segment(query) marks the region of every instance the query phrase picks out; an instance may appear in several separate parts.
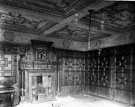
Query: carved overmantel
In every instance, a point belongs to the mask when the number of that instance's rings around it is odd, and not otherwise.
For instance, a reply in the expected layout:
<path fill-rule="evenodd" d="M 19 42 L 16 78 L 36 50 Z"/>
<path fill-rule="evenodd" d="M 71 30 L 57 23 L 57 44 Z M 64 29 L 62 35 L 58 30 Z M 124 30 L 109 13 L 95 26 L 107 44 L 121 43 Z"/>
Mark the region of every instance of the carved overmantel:
<path fill-rule="evenodd" d="M 30 45 L 29 45 L 25 47 L 25 51 L 24 55 L 22 55 L 20 63 L 21 79 L 22 83 L 21 89 L 22 87 L 22 98 L 29 102 L 33 102 L 38 101 L 41 99 L 43 100 L 46 101 L 51 100 L 55 98 L 55 85 L 57 84 L 56 79 L 57 81 L 57 72 L 59 68 L 58 67 L 58 63 L 57 58 L 55 54 L 55 50 L 52 46 L 52 43 L 50 42 L 46 42 L 34 40 L 32 40 Z M 35 89 L 31 88 L 35 86 L 31 85 L 33 84 L 31 83 L 36 84 L 36 87 L 40 86 L 38 85 L 39 79 L 38 81 L 39 76 L 41 80 L 40 81 L 42 84 L 43 90 L 50 90 L 50 94 L 45 91 L 44 93 L 36 94 L 36 95 L 32 93 L 40 93 Z M 49 88 L 48 88 L 43 84 L 48 84 Z M 47 82 L 48 81 L 50 80 L 50 76 L 51 78 L 51 82 Z M 33 81 L 37 81 L 35 83 L 31 82 Z M 47 80 L 45 83 L 45 79 L 47 79 Z M 35 90 L 37 91 L 32 91 Z M 26 81 L 27 80 L 29 81 Z M 43 99 L 42 98 L 43 96 Z"/>
<path fill-rule="evenodd" d="M 55 54 L 55 50 L 52 46 L 51 48 L 52 44 L 52 42 L 46 42 L 34 40 L 32 40 L 30 45 L 26 46 L 25 48 L 25 52 L 23 54 L 25 55 L 21 55 L 20 68 L 21 70 L 28 69 L 41 69 L 39 70 L 46 69 L 50 70 L 54 69 L 57 69 L 57 64 L 58 64 L 56 55 Z"/>

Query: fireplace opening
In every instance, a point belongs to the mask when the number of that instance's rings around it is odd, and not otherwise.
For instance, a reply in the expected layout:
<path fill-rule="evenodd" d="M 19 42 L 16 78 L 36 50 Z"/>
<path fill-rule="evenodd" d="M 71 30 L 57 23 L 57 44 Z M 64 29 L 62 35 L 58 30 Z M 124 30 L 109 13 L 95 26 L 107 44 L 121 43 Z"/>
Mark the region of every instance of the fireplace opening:
<path fill-rule="evenodd" d="M 52 88 L 53 84 L 53 78 L 55 78 L 51 75 L 44 75 L 38 76 L 40 75 L 37 76 L 33 75 L 32 78 L 32 90 L 31 88 L 32 94 L 32 101 L 39 101 L 44 99 L 48 99 L 50 96 L 50 99 L 53 95 L 53 86 Z"/>

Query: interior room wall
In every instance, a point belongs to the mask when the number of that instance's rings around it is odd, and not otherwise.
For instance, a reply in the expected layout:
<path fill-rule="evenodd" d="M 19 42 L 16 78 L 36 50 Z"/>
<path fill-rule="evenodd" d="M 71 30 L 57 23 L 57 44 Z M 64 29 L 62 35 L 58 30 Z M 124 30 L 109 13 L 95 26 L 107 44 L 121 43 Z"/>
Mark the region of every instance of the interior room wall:
<path fill-rule="evenodd" d="M 55 51 L 57 51 L 57 54 L 59 62 L 61 62 L 61 70 L 57 72 L 59 72 L 60 81 L 59 83 L 60 87 L 59 91 L 63 97 L 64 96 L 78 94 L 84 94 L 85 90 L 85 52 L 77 51 L 75 51 L 63 50 L 60 49 Z"/>
<path fill-rule="evenodd" d="M 86 94 L 94 95 L 118 101 L 126 103 L 134 103 L 134 49 L 135 51 L 134 45 L 127 45 L 123 46 L 118 46 L 116 47 L 103 49 L 99 55 L 98 52 L 99 51 L 91 51 L 87 53 L 86 58 Z"/>
<path fill-rule="evenodd" d="M 76 94 L 80 94 L 95 95 L 99 97 L 102 97 L 126 103 L 129 103 L 134 104 L 135 99 L 135 95 L 134 91 L 135 87 L 135 71 L 135 46 L 134 44 L 131 44 L 127 45 L 119 46 L 108 48 L 103 48 L 100 54 L 99 55 L 98 50 L 88 51 L 89 52 L 75 51 L 60 49 L 55 49 L 56 55 L 58 59 L 61 64 L 58 72 L 57 72 L 59 76 L 58 79 L 59 83 L 58 84 L 58 90 L 63 96 Z M 2 44 L 0 49 L 6 51 L 9 53 L 10 49 L 14 49 L 14 47 L 17 54 L 21 54 L 22 49 L 23 50 L 21 46 L 9 45 Z M 10 47 L 12 48 L 6 48 L 6 46 Z M 18 73 L 14 75 L 18 75 Z M 16 77 L 14 78 L 18 78 L 20 77 Z"/>
<path fill-rule="evenodd" d="M 134 103 L 135 99 L 135 94 L 133 90 L 135 89 L 134 84 L 134 78 L 135 72 L 134 74 L 135 67 L 134 69 L 135 63 L 135 57 L 134 53 L 135 53 L 134 45 L 125 45 L 123 44 L 131 44 L 135 41 L 134 35 L 134 31 L 128 32 L 127 33 L 118 35 L 113 37 L 111 36 L 107 38 L 103 38 L 97 40 L 93 40 L 92 45 L 94 47 L 98 40 L 99 40 L 102 46 L 104 47 L 100 55 L 98 54 L 97 50 L 90 51 L 88 52 L 84 52 L 84 50 L 86 50 L 87 43 L 70 41 L 66 41 L 61 39 L 51 38 L 36 35 L 11 31 L 9 31 L 1 29 L 0 32 L 0 42 L 5 42 L 17 44 L 29 44 L 31 39 L 50 41 L 54 42 L 54 47 L 58 49 L 56 49 L 58 56 L 57 56 L 61 62 L 61 70 L 58 72 L 60 81 L 59 84 L 59 91 L 64 95 L 82 94 L 82 93 L 94 95 L 107 98 L 118 101 L 129 103 Z M 17 50 L 20 54 L 21 52 L 21 47 Z M 66 42 L 66 45 L 64 45 L 64 42 Z M 124 46 L 118 46 L 120 45 L 124 45 Z M 111 48 L 106 48 L 108 46 Z M 81 50 L 79 51 L 74 51 L 76 50 Z M 116 47 L 111 47 L 114 46 Z"/>
<path fill-rule="evenodd" d="M 46 41 L 52 42 L 54 43 L 54 47 L 63 49 L 74 50 L 86 51 L 86 49 L 87 43 L 85 42 L 76 41 L 72 40 L 68 40 L 57 38 L 48 37 L 40 35 L 26 33 L 22 32 L 18 32 L 9 30 L 0 29 L 0 42 L 6 42 L 20 44 L 25 44 L 25 45 L 30 43 L 32 39 L 33 40 L 37 40 Z"/>

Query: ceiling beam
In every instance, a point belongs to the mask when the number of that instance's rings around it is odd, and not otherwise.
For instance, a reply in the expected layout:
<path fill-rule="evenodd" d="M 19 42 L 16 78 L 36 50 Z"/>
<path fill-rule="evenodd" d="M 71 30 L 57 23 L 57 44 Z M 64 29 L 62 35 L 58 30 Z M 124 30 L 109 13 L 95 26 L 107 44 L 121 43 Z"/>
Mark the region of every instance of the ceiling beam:
<path fill-rule="evenodd" d="M 88 11 L 90 9 L 96 10 L 95 11 L 110 5 L 114 3 L 113 1 L 106 1 L 98 0 L 98 1 L 84 8 L 78 12 L 77 12 L 79 15 L 79 19 L 89 14 Z M 49 34 L 59 30 L 70 23 L 72 23 L 70 22 L 74 20 L 74 15 L 72 15 L 67 18 L 60 21 L 62 22 L 60 22 L 54 26 L 49 29 L 45 31 L 44 31 L 42 35 L 49 35 Z"/>

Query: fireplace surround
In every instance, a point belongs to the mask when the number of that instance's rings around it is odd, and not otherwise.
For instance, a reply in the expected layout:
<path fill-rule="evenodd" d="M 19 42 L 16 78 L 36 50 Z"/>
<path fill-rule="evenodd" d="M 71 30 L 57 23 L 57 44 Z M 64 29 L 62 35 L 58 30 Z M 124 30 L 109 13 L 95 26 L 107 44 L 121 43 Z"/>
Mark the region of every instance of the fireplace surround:
<path fill-rule="evenodd" d="M 56 90 L 55 88 L 57 84 L 57 73 L 58 69 L 57 66 L 58 64 L 57 59 L 55 53 L 55 49 L 51 47 L 52 43 L 32 40 L 30 45 L 27 46 L 25 54 L 23 55 L 22 56 L 20 63 L 21 79 L 22 83 L 22 92 L 21 90 L 22 99 L 28 102 L 39 102 L 43 101 L 54 100 L 55 98 L 55 94 Z"/>

